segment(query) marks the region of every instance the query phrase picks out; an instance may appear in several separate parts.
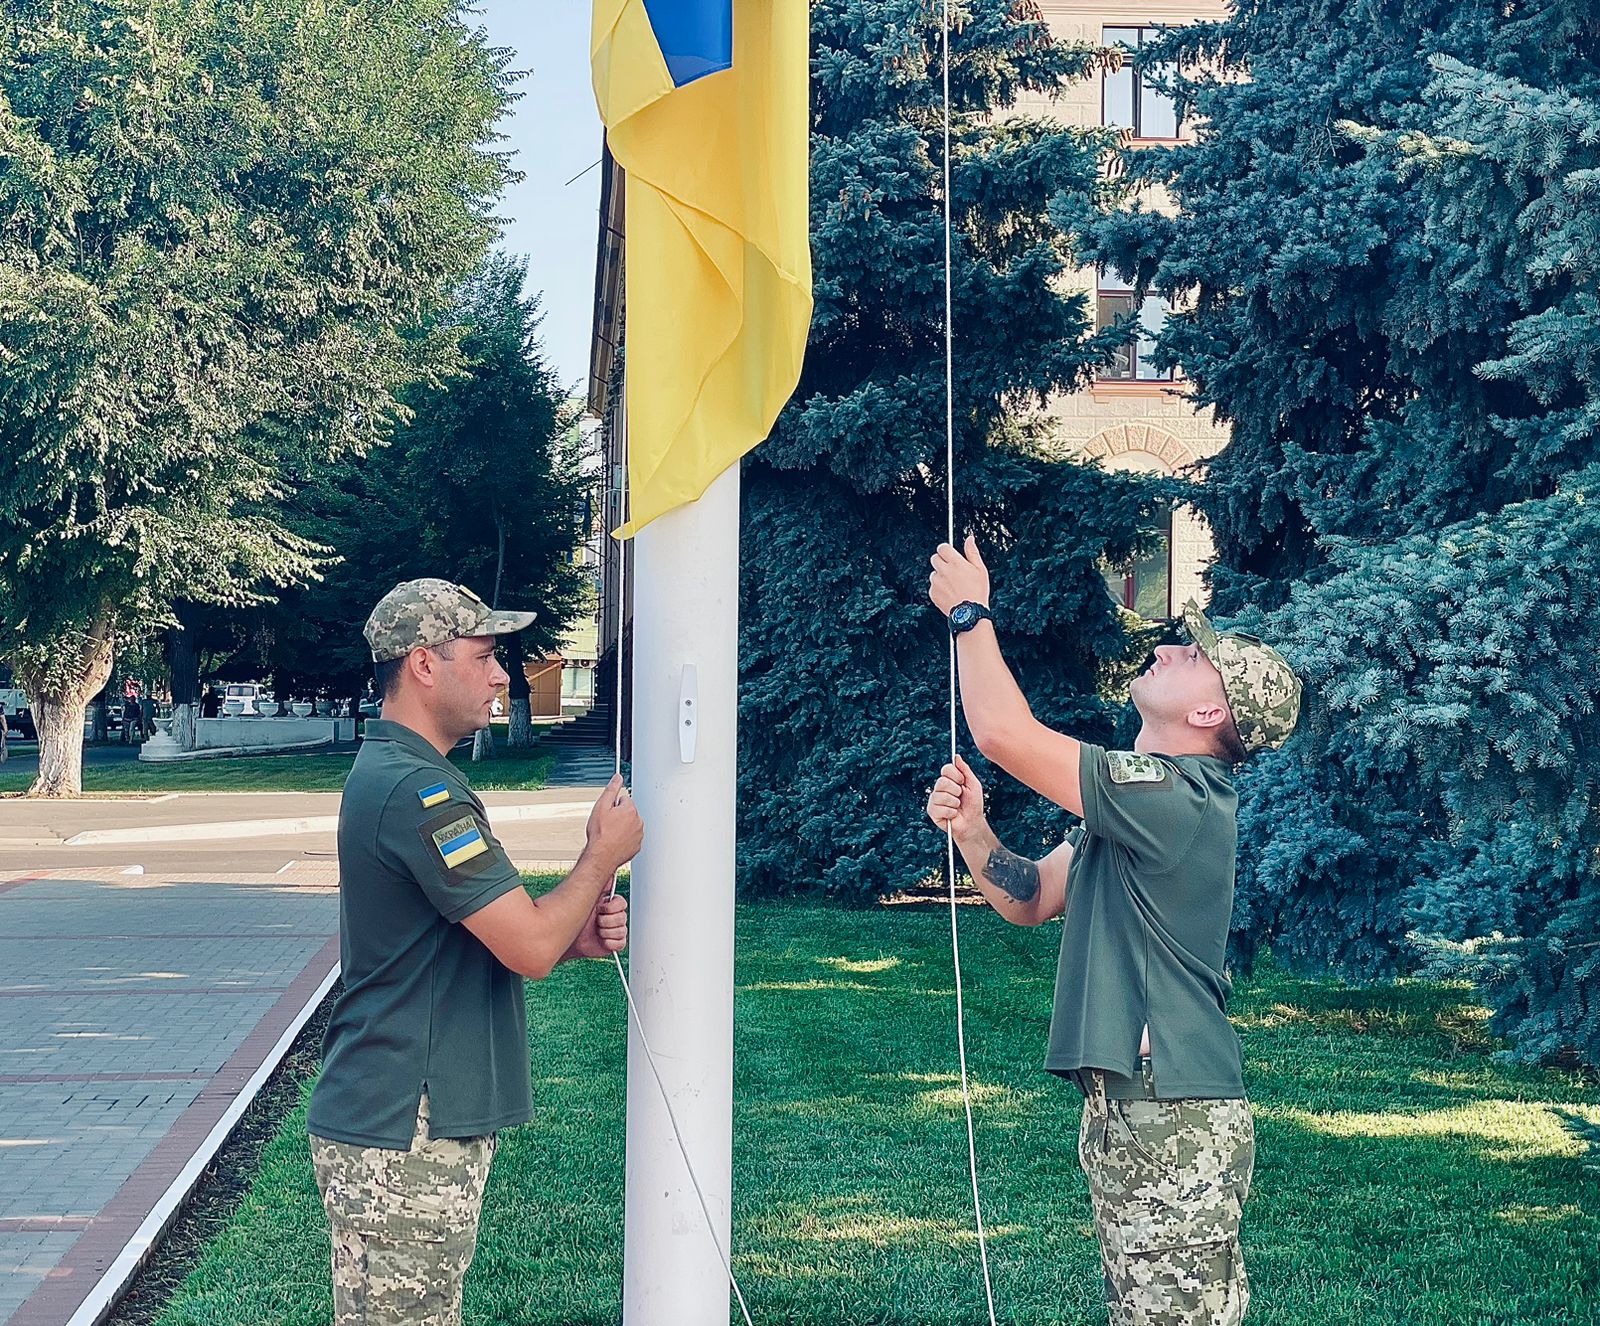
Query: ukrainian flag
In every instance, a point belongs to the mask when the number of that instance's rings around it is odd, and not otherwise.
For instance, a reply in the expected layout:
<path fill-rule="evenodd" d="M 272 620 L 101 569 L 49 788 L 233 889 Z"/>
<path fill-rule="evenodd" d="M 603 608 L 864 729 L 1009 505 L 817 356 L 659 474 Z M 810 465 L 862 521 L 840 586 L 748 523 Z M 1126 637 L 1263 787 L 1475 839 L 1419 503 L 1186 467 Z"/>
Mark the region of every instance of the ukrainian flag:
<path fill-rule="evenodd" d="M 658 516 L 702 495 L 711 482 L 766 437 L 798 381 L 812 310 L 808 209 L 808 100 L 809 6 L 806 0 L 595 0 L 591 51 L 594 88 L 611 152 L 626 173 L 626 395 L 630 458 L 631 535 Z"/>
<path fill-rule="evenodd" d="M 480 832 L 475 827 L 439 846 L 442 859 L 447 867 L 453 868 L 475 858 L 488 850 Z"/>

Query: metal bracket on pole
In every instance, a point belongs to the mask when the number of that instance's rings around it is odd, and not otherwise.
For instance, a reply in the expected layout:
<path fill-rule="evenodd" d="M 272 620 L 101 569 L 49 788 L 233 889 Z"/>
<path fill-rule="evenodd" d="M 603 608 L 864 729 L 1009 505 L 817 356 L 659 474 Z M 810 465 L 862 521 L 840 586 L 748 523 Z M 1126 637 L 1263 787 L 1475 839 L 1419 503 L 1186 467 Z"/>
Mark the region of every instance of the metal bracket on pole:
<path fill-rule="evenodd" d="M 690 764 L 694 762 L 696 749 L 696 738 L 698 730 L 698 711 L 697 671 L 695 664 L 686 664 L 683 669 L 678 709 L 679 723 L 678 732 L 681 763 Z"/>

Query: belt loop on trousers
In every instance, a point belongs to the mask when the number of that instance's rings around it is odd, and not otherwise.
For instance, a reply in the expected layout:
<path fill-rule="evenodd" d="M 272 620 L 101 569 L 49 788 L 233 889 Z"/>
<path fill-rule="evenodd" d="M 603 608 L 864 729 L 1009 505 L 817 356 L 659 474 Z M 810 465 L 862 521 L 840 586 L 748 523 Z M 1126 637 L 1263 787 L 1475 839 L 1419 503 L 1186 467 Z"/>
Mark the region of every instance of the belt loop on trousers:
<path fill-rule="evenodd" d="M 1104 1073 L 1098 1070 L 1089 1070 L 1089 1090 L 1085 1096 L 1091 1115 L 1097 1118 L 1105 1118 L 1108 1111 Z"/>

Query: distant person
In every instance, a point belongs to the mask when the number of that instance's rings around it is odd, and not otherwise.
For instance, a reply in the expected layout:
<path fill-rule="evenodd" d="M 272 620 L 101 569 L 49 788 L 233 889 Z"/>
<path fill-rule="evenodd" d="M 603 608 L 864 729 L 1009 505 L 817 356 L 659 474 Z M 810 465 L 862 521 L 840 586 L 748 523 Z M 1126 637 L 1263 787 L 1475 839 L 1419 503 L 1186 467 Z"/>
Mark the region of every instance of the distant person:
<path fill-rule="evenodd" d="M 124 744 L 141 741 L 143 737 L 143 722 L 138 697 L 131 692 L 125 694 L 122 707 L 122 740 Z"/>
<path fill-rule="evenodd" d="M 8 757 L 8 747 L 9 728 L 3 705 L 0 705 L 0 764 L 4 764 Z"/>
<path fill-rule="evenodd" d="M 155 721 L 157 706 L 153 697 L 146 696 L 139 699 L 139 706 L 144 737 L 147 739 L 154 736 L 157 732 Z"/>
<path fill-rule="evenodd" d="M 201 700 L 201 717 L 206 718 L 215 718 L 219 716 L 221 705 L 221 698 L 213 687 L 206 687 Z"/>
<path fill-rule="evenodd" d="M 367 720 L 365 738 L 344 788 L 338 831 L 342 992 L 324 1035 L 324 1068 L 311 1097 L 308 1124 L 315 1174 L 330 1224 L 335 1326 L 417 1326 L 460 1322 L 463 1279 L 474 1256 L 481 1204 L 499 1130 L 528 1121 L 532 1108 L 523 978 L 541 979 L 562 961 L 619 953 L 627 939 L 626 902 L 610 894 L 615 874 L 639 849 L 644 828 L 618 777 L 605 788 L 588 818 L 585 847 L 570 875 L 535 903 L 490 828 L 485 808 L 447 752 L 488 723 L 495 694 L 508 678 L 495 659 L 495 637 L 527 627 L 533 614 L 494 611 L 469 590 L 436 578 L 403 582 L 381 600 L 364 626 L 382 699 L 381 718 Z"/>

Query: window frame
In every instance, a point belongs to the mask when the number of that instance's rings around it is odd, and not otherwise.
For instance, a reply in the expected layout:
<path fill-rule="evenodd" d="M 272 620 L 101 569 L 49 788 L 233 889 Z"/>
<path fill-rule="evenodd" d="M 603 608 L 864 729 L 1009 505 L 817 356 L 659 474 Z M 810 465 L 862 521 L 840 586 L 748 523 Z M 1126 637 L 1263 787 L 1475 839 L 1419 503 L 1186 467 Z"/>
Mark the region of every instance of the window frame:
<path fill-rule="evenodd" d="M 1101 127 L 1126 129 L 1134 143 L 1171 143 L 1185 141 L 1184 124 L 1178 115 L 1176 105 L 1168 98 L 1173 119 L 1173 134 L 1169 136 L 1146 135 L 1142 132 L 1143 102 L 1146 86 L 1143 72 L 1129 60 L 1122 66 L 1129 73 L 1132 83 L 1130 126 L 1112 125 L 1107 118 L 1107 81 L 1116 75 L 1109 71 L 1102 70 L 1100 121 Z M 1164 34 L 1168 28 L 1159 25 L 1102 24 L 1101 47 L 1122 46 L 1136 53 L 1147 42 L 1147 34 Z M 1110 42 L 1106 34 L 1113 31 L 1134 32 L 1137 40 L 1131 47 L 1123 41 Z M 1150 95 L 1166 96 L 1152 89 Z"/>
<path fill-rule="evenodd" d="M 1162 296 L 1146 290 L 1141 302 L 1135 302 L 1136 291 L 1118 275 L 1112 274 L 1102 267 L 1096 269 L 1095 299 L 1095 321 L 1097 333 L 1111 323 L 1100 320 L 1107 296 L 1126 298 L 1134 317 L 1127 342 L 1130 372 L 1126 377 L 1107 373 L 1107 364 L 1095 369 L 1095 383 L 1143 384 L 1152 385 L 1170 384 L 1178 380 L 1176 365 L 1158 373 L 1152 369 L 1150 375 L 1140 375 L 1140 346 L 1147 333 L 1142 313 L 1149 300 L 1157 301 L 1163 311 L 1162 326 L 1173 311 L 1171 302 Z"/>
<path fill-rule="evenodd" d="M 1173 553 L 1176 506 L 1166 508 L 1164 528 L 1157 531 L 1164 536 L 1165 584 L 1165 611 L 1161 619 L 1144 617 L 1137 608 L 1138 592 L 1138 582 L 1137 575 L 1140 559 L 1134 558 L 1124 565 L 1113 569 L 1113 573 L 1119 576 L 1121 581 L 1120 605 L 1128 611 L 1141 616 L 1145 621 L 1170 620 L 1173 616 Z"/>

